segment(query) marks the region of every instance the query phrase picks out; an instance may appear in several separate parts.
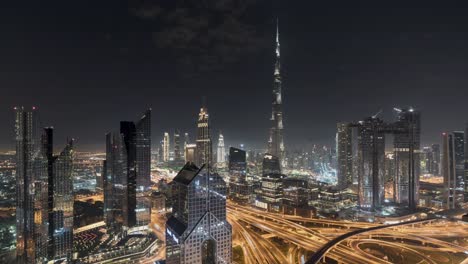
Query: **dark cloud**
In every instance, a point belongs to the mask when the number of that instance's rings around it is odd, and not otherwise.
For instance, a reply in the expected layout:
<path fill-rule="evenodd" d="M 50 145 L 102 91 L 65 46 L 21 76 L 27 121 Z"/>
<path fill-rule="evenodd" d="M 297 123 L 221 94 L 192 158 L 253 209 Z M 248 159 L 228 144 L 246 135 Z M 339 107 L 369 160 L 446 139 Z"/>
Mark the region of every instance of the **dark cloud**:
<path fill-rule="evenodd" d="M 271 36 L 265 34 L 261 25 L 272 21 L 272 15 L 269 1 L 259 0 L 183 0 L 178 1 L 136 1 L 131 4 L 130 10 L 132 14 L 154 25 L 152 38 L 158 49 L 162 50 L 176 60 L 184 73 L 196 74 L 219 70 L 250 56 L 269 45 Z M 259 10 L 265 10 L 265 16 L 259 16 Z"/>

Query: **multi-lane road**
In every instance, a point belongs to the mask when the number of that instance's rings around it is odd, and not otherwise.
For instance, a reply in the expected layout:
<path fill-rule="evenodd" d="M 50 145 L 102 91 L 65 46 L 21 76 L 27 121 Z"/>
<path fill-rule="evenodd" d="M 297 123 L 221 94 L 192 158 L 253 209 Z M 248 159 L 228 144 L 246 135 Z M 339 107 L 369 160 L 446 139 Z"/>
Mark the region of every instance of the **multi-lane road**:
<path fill-rule="evenodd" d="M 381 226 L 371 223 L 345 222 L 322 219 L 311 219 L 281 215 L 262 211 L 252 208 L 228 203 L 228 220 L 232 223 L 235 236 L 235 244 L 240 244 L 243 249 L 246 263 L 300 263 L 317 252 L 330 241 L 343 234 L 356 232 L 360 236 L 353 236 L 337 241 L 321 255 L 320 260 L 326 262 L 328 258 L 343 263 L 394 263 L 395 258 L 404 261 L 415 260 L 419 263 L 433 263 L 433 259 L 438 259 L 437 263 L 456 263 L 460 263 L 468 256 L 466 250 L 468 242 L 468 224 L 461 222 L 455 222 L 444 220 L 427 221 L 420 223 L 406 224 L 402 226 Z M 278 252 L 278 250 L 282 252 L 279 256 L 285 255 L 286 260 L 276 260 L 272 258 L 265 260 L 271 252 Z M 269 245 L 266 249 L 264 240 L 275 241 Z M 278 239 L 285 242 L 278 244 Z M 250 255 L 252 251 L 257 254 Z"/>

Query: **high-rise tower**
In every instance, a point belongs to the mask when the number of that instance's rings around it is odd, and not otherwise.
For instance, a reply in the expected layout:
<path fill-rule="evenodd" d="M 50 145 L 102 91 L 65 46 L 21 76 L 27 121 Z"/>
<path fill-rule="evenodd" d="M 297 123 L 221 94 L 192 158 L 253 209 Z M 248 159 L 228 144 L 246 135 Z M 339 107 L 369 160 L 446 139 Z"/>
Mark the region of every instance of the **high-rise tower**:
<path fill-rule="evenodd" d="M 16 147 L 16 205 L 16 250 L 17 254 L 16 263 L 42 263 L 47 261 L 48 231 L 48 162 L 47 158 L 39 148 L 39 141 L 37 133 L 37 113 L 34 107 L 31 111 L 27 111 L 22 107 L 15 107 L 16 121 L 15 125 Z"/>
<path fill-rule="evenodd" d="M 212 162 L 212 144 L 210 135 L 209 120 L 209 116 L 207 108 L 204 104 L 200 111 L 197 123 L 197 128 L 196 151 L 196 160 L 198 165 L 201 166 L 205 163 L 208 168 Z"/>
<path fill-rule="evenodd" d="M 268 150 L 269 154 L 273 155 L 279 158 L 281 163 L 284 164 L 284 153 L 283 130 L 283 123 L 282 100 L 282 87 L 281 83 L 280 60 L 280 50 L 279 33 L 278 24 L 277 22 L 276 43 L 276 60 L 274 70 L 273 96 L 272 105 L 272 117 L 271 115 L 272 126 L 270 129 L 270 134 L 268 144 Z"/>
<path fill-rule="evenodd" d="M 217 151 L 217 162 L 218 164 L 222 164 L 225 163 L 226 159 L 224 158 L 226 157 L 225 150 L 224 140 L 224 136 L 220 133 L 219 135 Z"/>
<path fill-rule="evenodd" d="M 172 191 L 173 209 L 172 214 L 166 222 L 166 264 L 193 263 L 213 263 L 226 264 L 232 262 L 232 228 L 226 218 L 226 196 L 227 192 L 225 182 L 218 174 L 210 172 L 204 164 L 199 168 L 193 163 L 189 162 L 182 169 L 173 180 L 171 187 Z"/>

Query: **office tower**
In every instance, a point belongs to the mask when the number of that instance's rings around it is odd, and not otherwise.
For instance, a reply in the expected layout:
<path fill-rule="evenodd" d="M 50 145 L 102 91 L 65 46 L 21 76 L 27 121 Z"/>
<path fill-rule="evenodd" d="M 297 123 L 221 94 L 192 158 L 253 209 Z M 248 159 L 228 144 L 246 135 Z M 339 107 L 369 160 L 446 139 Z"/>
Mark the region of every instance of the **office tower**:
<path fill-rule="evenodd" d="M 431 169 L 432 169 L 431 174 L 436 175 L 441 175 L 441 171 L 440 166 L 441 158 L 440 145 L 438 144 L 432 144 L 431 146 L 433 159 L 433 163 Z"/>
<path fill-rule="evenodd" d="M 246 180 L 247 171 L 246 152 L 243 150 L 237 148 L 231 147 L 229 150 L 229 192 L 230 198 L 238 202 L 243 203 L 248 203 L 252 192 L 252 187 Z"/>
<path fill-rule="evenodd" d="M 183 152 L 185 163 L 187 162 L 186 157 L 185 157 L 187 145 L 190 144 L 189 138 L 189 134 L 187 133 L 185 133 L 184 136 L 183 151 Z"/>
<path fill-rule="evenodd" d="M 430 147 L 425 147 L 422 149 L 421 160 L 421 166 L 420 171 L 421 169 L 421 174 L 429 174 L 433 171 L 432 167 L 434 163 L 433 160 L 433 155 L 432 148 Z"/>
<path fill-rule="evenodd" d="M 185 162 L 195 162 L 196 150 L 196 144 L 187 144 L 185 148 Z"/>
<path fill-rule="evenodd" d="M 150 188 L 151 184 L 151 109 L 147 109 L 144 113 L 139 120 L 135 123 L 136 129 L 136 159 L 137 177 L 136 182 L 139 190 L 143 189 L 146 190 Z"/>
<path fill-rule="evenodd" d="M 105 188 L 104 196 L 105 204 L 105 216 L 106 222 L 111 232 L 117 235 L 124 235 L 135 232 L 145 232 L 150 221 L 151 214 L 150 209 L 151 205 L 149 189 L 151 153 L 150 128 L 150 109 L 143 114 L 138 122 L 126 121 L 120 121 L 120 133 L 109 133 L 106 137 L 106 159 L 104 168 Z"/>
<path fill-rule="evenodd" d="M 73 259 L 73 207 L 74 203 L 73 186 L 73 158 L 74 160 L 73 140 L 69 140 L 65 147 L 58 156 L 53 156 L 52 175 L 52 180 L 49 180 L 49 190 L 52 190 L 52 197 L 49 196 L 49 202 L 52 207 L 49 207 L 49 245 L 51 246 L 49 250 L 49 261 L 71 263 Z"/>
<path fill-rule="evenodd" d="M 465 185 L 464 196 L 464 201 L 467 202 L 468 202 L 468 121 L 465 125 L 465 129 L 464 134 L 465 134 L 464 143 L 464 161 L 464 181 Z"/>
<path fill-rule="evenodd" d="M 418 203 L 419 182 L 420 172 L 420 112 L 411 108 L 398 109 L 394 108 L 397 113 L 397 121 L 393 124 L 394 128 L 394 141 L 395 163 L 396 166 L 395 175 L 394 199 L 396 203 L 408 205 L 410 209 L 414 210 Z"/>
<path fill-rule="evenodd" d="M 465 187 L 464 174 L 465 156 L 464 151 L 465 145 L 464 140 L 465 134 L 464 136 L 464 131 L 453 131 L 454 148 L 454 152 L 455 172 L 455 191 L 454 196 L 455 202 L 455 206 L 460 206 L 460 204 L 464 202 L 464 193 Z"/>
<path fill-rule="evenodd" d="M 117 236 L 122 236 L 128 224 L 127 203 L 128 205 L 127 184 L 127 154 L 123 135 L 119 133 L 108 133 L 106 136 L 106 157 L 104 175 L 104 219 L 106 223 L 108 233 Z"/>
<path fill-rule="evenodd" d="M 283 123 L 282 100 L 282 87 L 281 83 L 280 62 L 280 53 L 279 30 L 277 23 L 276 42 L 276 60 L 274 70 L 274 75 L 272 105 L 272 114 L 271 119 L 272 125 L 270 129 L 270 132 L 268 144 L 268 152 L 272 155 L 278 157 L 280 161 L 282 166 L 284 165 L 284 151 L 285 151 L 283 139 Z"/>
<path fill-rule="evenodd" d="M 170 157 L 170 137 L 168 132 L 165 132 L 164 134 L 163 143 L 162 148 L 163 146 L 163 162 L 168 162 Z"/>
<path fill-rule="evenodd" d="M 26 263 L 47 263 L 48 245 L 48 170 L 49 166 L 47 157 L 40 151 L 37 132 L 37 112 L 34 106 L 30 112 L 26 110 L 22 107 L 15 107 L 15 128 L 16 150 L 16 235 L 17 242 L 16 247 L 16 262 L 21 264 Z"/>
<path fill-rule="evenodd" d="M 204 164 L 200 169 L 193 163 L 187 163 L 172 181 L 173 213 L 166 223 L 166 264 L 193 263 L 231 263 L 232 259 L 232 230 L 230 225 L 226 219 L 226 184 L 218 174 L 211 174 Z"/>
<path fill-rule="evenodd" d="M 226 159 L 225 156 L 226 158 L 225 150 L 224 139 L 223 135 L 220 133 L 219 135 L 217 151 L 217 162 L 218 164 L 222 164 L 225 163 Z"/>
<path fill-rule="evenodd" d="M 125 148 L 126 166 L 126 190 L 125 199 L 126 203 L 123 207 L 124 209 L 123 213 L 127 220 L 125 224 L 126 227 L 132 227 L 136 225 L 136 159 L 136 128 L 134 123 L 129 121 L 120 121 L 120 134 L 123 139 L 123 147 Z"/>
<path fill-rule="evenodd" d="M 197 128 L 196 151 L 196 162 L 200 167 L 204 164 L 210 168 L 212 161 L 212 144 L 210 134 L 209 120 L 209 116 L 208 111 L 206 106 L 203 106 L 200 111 L 197 123 Z"/>
<path fill-rule="evenodd" d="M 267 154 L 265 154 L 263 159 L 262 166 L 262 175 L 273 174 L 280 174 L 281 172 L 281 167 L 279 158 L 273 155 Z"/>
<path fill-rule="evenodd" d="M 182 160 L 182 157 L 180 141 L 180 134 L 179 130 L 176 129 L 173 136 L 174 152 L 174 161 L 179 162 L 183 161 Z"/>
<path fill-rule="evenodd" d="M 184 146 L 190 143 L 190 140 L 189 135 L 190 134 L 186 133 L 184 135 Z"/>
<path fill-rule="evenodd" d="M 443 179 L 444 179 L 445 195 L 444 203 L 447 209 L 451 209 L 455 208 L 455 200 L 456 182 L 455 161 L 454 138 L 453 134 L 447 133 L 442 133 L 442 160 L 441 164 Z"/>
<path fill-rule="evenodd" d="M 151 179 L 151 109 L 147 109 L 135 124 L 136 132 L 136 138 L 133 142 L 137 143 L 131 148 L 135 148 L 136 156 L 135 164 L 136 172 L 136 221 L 137 229 L 146 230 L 151 220 L 151 199 L 150 195 Z"/>
<path fill-rule="evenodd" d="M 347 123 L 337 123 L 337 160 L 338 186 L 341 190 L 347 188 L 353 184 L 353 164 L 352 141 L 352 127 Z"/>
<path fill-rule="evenodd" d="M 359 206 L 364 209 L 371 210 L 375 209 L 381 206 L 384 198 L 384 176 L 385 140 L 385 135 L 382 131 L 383 125 L 384 127 L 383 121 L 376 117 L 369 117 L 359 123 L 358 150 L 359 167 L 358 168 L 359 180 L 358 184 L 359 202 Z"/>
<path fill-rule="evenodd" d="M 280 212 L 282 207 L 283 193 L 283 180 L 286 176 L 284 174 L 274 173 L 268 173 L 270 174 L 263 175 L 261 181 L 261 185 L 260 194 L 257 198 L 255 202 L 255 206 L 274 212 Z"/>

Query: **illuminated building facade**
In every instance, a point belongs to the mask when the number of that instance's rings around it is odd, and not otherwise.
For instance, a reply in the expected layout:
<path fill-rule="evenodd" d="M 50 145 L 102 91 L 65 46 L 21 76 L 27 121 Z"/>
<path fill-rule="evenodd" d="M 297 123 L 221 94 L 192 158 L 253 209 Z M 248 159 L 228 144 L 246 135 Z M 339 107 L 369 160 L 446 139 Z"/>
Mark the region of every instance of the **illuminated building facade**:
<path fill-rule="evenodd" d="M 185 162 L 195 162 L 196 150 L 196 144 L 187 144 L 185 147 Z"/>
<path fill-rule="evenodd" d="M 151 218 L 151 201 L 150 197 L 151 189 L 150 191 L 151 183 L 151 109 L 147 109 L 135 124 L 136 130 L 136 134 L 135 145 L 131 147 L 136 149 L 136 158 L 135 162 L 136 168 L 136 224 L 139 230 L 146 230 Z"/>
<path fill-rule="evenodd" d="M 217 174 L 213 174 L 209 172 L 209 168 L 204 165 L 199 169 L 194 163 L 187 163 L 176 176 L 173 181 L 172 187 L 173 207 L 173 213 L 166 222 L 166 264 L 193 263 L 232 263 L 232 230 L 231 226 L 226 219 L 226 185 L 222 178 Z"/>
<path fill-rule="evenodd" d="M 465 133 L 464 142 L 464 183 L 465 187 L 464 194 L 464 201 L 467 202 L 468 202 L 468 123 L 466 123 L 465 126 L 464 135 Z"/>
<path fill-rule="evenodd" d="M 443 133 L 442 136 L 442 164 L 441 164 L 445 190 L 445 199 L 444 203 L 447 209 L 451 209 L 455 208 L 455 192 L 456 186 L 455 165 L 454 156 L 455 158 L 454 147 L 454 138 L 452 134 L 448 133 Z"/>
<path fill-rule="evenodd" d="M 444 203 L 447 209 L 459 208 L 464 201 L 464 180 L 463 176 L 464 160 L 464 133 L 457 131 L 450 133 L 442 133 L 442 173 L 444 181 L 445 191 L 445 201 Z"/>
<path fill-rule="evenodd" d="M 40 140 L 38 135 L 36 109 L 27 112 L 23 108 L 15 107 L 16 117 L 17 189 L 17 205 L 16 220 L 17 237 L 17 263 L 23 263 L 72 262 L 73 238 L 73 205 L 74 201 L 73 190 L 73 140 L 69 140 L 66 146 L 58 156 L 53 156 L 53 127 L 44 128 Z"/>
<path fill-rule="evenodd" d="M 359 206 L 364 209 L 371 210 L 375 209 L 381 206 L 384 199 L 384 178 L 385 172 L 384 168 L 385 150 L 385 134 L 381 132 L 383 121 L 375 117 L 369 117 L 359 123 L 358 148 L 358 155 L 359 163 L 358 167 L 359 181 L 358 179 Z"/>
<path fill-rule="evenodd" d="M 163 151 L 163 162 L 169 162 L 170 156 L 170 137 L 168 132 L 165 132 L 164 135 L 162 147 Z"/>
<path fill-rule="evenodd" d="M 226 157 L 224 141 L 224 136 L 220 133 L 219 135 L 217 151 L 217 162 L 218 164 L 222 164 L 226 162 Z"/>
<path fill-rule="evenodd" d="M 60 262 L 65 262 L 72 263 L 73 253 L 73 207 L 74 203 L 73 188 L 73 161 L 74 157 L 73 140 L 69 140 L 67 144 L 60 154 L 52 157 L 52 176 L 52 180 L 49 180 L 49 261 Z M 49 150 L 51 154 L 52 149 Z"/>
<path fill-rule="evenodd" d="M 263 158 L 262 167 L 262 175 L 273 174 L 280 174 L 281 172 L 281 167 L 279 158 L 273 155 L 269 154 L 265 154 Z"/>
<path fill-rule="evenodd" d="M 421 127 L 420 122 L 420 112 L 412 108 L 395 109 L 398 115 L 397 120 L 393 125 L 394 131 L 394 142 L 395 166 L 396 164 L 394 182 L 394 201 L 399 204 L 407 204 L 410 209 L 415 209 L 418 203 L 420 168 L 420 131 Z"/>
<path fill-rule="evenodd" d="M 180 162 L 184 159 L 182 159 L 181 145 L 180 138 L 180 134 L 179 130 L 176 129 L 173 136 L 174 152 L 174 161 L 176 162 Z"/>
<path fill-rule="evenodd" d="M 106 159 L 104 169 L 104 185 L 105 217 L 106 223 L 112 233 L 122 232 L 122 235 L 134 232 L 146 232 L 148 223 L 150 222 L 151 211 L 151 202 L 149 188 L 151 154 L 150 127 L 150 109 L 144 113 L 142 117 L 138 122 L 126 121 L 120 122 L 120 129 L 119 133 L 109 133 L 106 137 Z"/>
<path fill-rule="evenodd" d="M 123 135 L 119 133 L 108 133 L 106 136 L 106 154 L 105 169 L 103 173 L 104 195 L 104 219 L 106 223 L 108 233 L 118 236 L 121 235 L 125 228 L 128 227 L 128 214 L 126 214 L 128 198 L 127 191 L 127 155 Z"/>
<path fill-rule="evenodd" d="M 270 128 L 270 132 L 268 144 L 268 152 L 272 155 L 278 157 L 280 161 L 282 166 L 284 165 L 284 155 L 285 149 L 283 139 L 283 121 L 282 98 L 282 88 L 280 60 L 280 53 L 279 30 L 277 24 L 276 43 L 276 60 L 274 70 L 273 94 L 272 107 L 272 115 L 271 117 L 272 127 Z"/>
<path fill-rule="evenodd" d="M 352 131 L 352 127 L 347 123 L 337 123 L 337 162 L 338 184 L 339 189 L 345 189 L 353 184 L 353 166 Z"/>
<path fill-rule="evenodd" d="M 464 131 L 455 131 L 451 134 L 453 134 L 454 153 L 455 171 L 455 204 L 458 208 L 464 201 L 465 181 L 464 176 L 465 154 L 464 152 L 465 146 L 464 140 L 465 136 Z"/>
<path fill-rule="evenodd" d="M 431 167 L 431 171 L 430 173 L 434 175 L 441 175 L 441 170 L 440 166 L 441 160 L 441 155 L 440 144 L 432 144 L 431 147 L 432 151 L 433 163 Z"/>
<path fill-rule="evenodd" d="M 248 203 L 252 192 L 252 187 L 246 180 L 247 171 L 246 152 L 243 150 L 237 148 L 231 147 L 229 150 L 229 194 L 230 198 L 238 202 L 243 203 Z"/>
<path fill-rule="evenodd" d="M 212 143 L 210 133 L 209 120 L 209 116 L 208 111 L 206 106 L 203 106 L 200 111 L 197 123 L 197 128 L 196 151 L 196 163 L 200 166 L 204 164 L 209 167 L 212 162 Z"/>
<path fill-rule="evenodd" d="M 48 170 L 49 166 L 47 158 L 42 151 L 40 151 L 37 132 L 37 112 L 35 108 L 30 111 L 25 110 L 23 107 L 15 107 L 15 120 L 16 156 L 16 241 L 16 263 L 43 263 L 47 262 L 48 248 L 48 177 Z"/>

